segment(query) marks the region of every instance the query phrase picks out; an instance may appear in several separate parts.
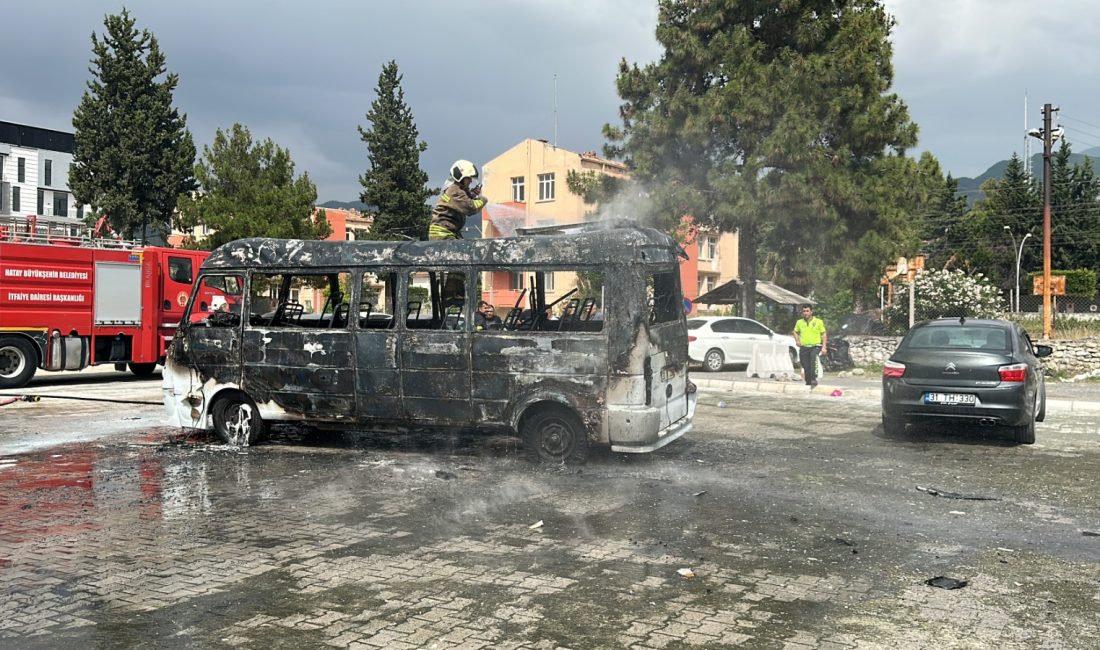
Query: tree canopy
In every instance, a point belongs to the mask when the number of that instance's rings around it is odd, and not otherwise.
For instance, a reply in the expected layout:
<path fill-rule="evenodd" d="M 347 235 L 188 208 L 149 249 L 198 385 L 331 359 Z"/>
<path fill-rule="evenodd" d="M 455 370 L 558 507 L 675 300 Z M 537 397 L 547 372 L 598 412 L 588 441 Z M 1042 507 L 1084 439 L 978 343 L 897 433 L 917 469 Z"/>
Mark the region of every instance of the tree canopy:
<path fill-rule="evenodd" d="M 889 92 L 893 76 L 889 36 L 893 22 L 877 0 L 660 0 L 657 39 L 665 50 L 659 61 L 642 67 L 621 62 L 617 80 L 622 126 L 605 126 L 608 156 L 625 158 L 652 199 L 653 219 L 669 229 L 685 215 L 727 231 L 740 232 L 740 275 L 751 288 L 759 272 L 757 250 L 767 243 L 782 261 L 778 273 L 828 278 L 822 266 L 830 266 L 834 279 L 860 292 L 876 285 L 883 262 L 917 239 L 909 218 L 921 196 L 917 163 L 902 156 L 916 142 L 917 129 L 900 97 Z M 751 291 L 745 291 L 744 313 L 751 313 Z"/>
<path fill-rule="evenodd" d="M 177 75 L 166 72 L 165 58 L 155 37 L 147 30 L 139 30 L 125 8 L 120 15 L 108 15 L 105 19 L 105 33 L 100 37 L 92 35 L 91 79 L 74 114 L 75 145 L 69 183 L 77 202 L 90 204 L 95 213 L 105 213 L 110 224 L 117 232 L 142 238 L 146 236 L 145 225 L 166 235 L 179 196 L 195 189 L 193 172 L 196 150 L 183 115 L 172 106 L 173 93 L 178 83 Z"/>
<path fill-rule="evenodd" d="M 364 189 L 360 195 L 361 201 L 377 209 L 370 235 L 377 240 L 420 239 L 425 236 L 429 222 L 430 208 L 426 201 L 438 192 L 427 187 L 429 177 L 420 167 L 420 154 L 426 150 L 428 144 L 418 140 L 419 135 L 410 108 L 405 102 L 397 63 L 393 59 L 383 66 L 376 89 L 377 96 L 366 115 L 370 128 L 357 127 L 362 139 L 367 145 L 369 166 L 359 179 Z"/>
<path fill-rule="evenodd" d="M 180 224 L 184 229 L 203 224 L 215 231 L 197 244 L 203 248 L 212 249 L 226 242 L 245 237 L 262 237 L 308 239 L 322 239 L 332 232 L 322 212 L 314 215 L 317 191 L 307 172 L 296 178 L 289 151 L 278 146 L 270 138 L 254 144 L 250 130 L 239 124 L 234 124 L 228 133 L 218 128 L 212 146 L 204 146 L 203 158 L 194 169 L 202 190 L 194 196 L 182 197 L 179 202 Z"/>

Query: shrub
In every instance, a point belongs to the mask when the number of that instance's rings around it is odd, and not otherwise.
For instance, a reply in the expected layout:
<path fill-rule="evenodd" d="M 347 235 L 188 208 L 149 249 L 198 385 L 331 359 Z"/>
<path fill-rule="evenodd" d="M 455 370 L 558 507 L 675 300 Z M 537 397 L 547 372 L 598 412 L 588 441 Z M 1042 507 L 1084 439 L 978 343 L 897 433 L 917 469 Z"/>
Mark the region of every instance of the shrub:
<path fill-rule="evenodd" d="M 988 278 L 979 273 L 972 275 L 956 270 L 932 270 L 917 275 L 915 281 L 915 321 L 947 317 L 991 318 L 1003 313 L 1005 306 L 999 289 L 992 285 Z M 888 311 L 888 321 L 895 324 L 907 324 L 909 305 L 909 284 L 901 284 L 894 293 L 893 303 Z"/>

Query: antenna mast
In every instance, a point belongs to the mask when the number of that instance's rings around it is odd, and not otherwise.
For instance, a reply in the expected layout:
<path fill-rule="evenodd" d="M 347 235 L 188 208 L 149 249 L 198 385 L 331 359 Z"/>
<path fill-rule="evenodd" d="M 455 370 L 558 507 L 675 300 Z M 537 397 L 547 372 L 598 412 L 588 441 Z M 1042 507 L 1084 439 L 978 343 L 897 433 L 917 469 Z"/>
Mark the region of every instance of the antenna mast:
<path fill-rule="evenodd" d="M 557 148 L 558 142 L 558 114 L 557 81 L 557 74 L 555 73 L 553 78 L 554 80 L 554 95 L 553 100 L 554 122 L 554 133 L 553 144 L 555 148 Z"/>
<path fill-rule="evenodd" d="M 1028 132 L 1028 97 L 1025 89 L 1024 102 L 1024 141 L 1025 145 L 1024 150 L 1025 167 L 1028 180 L 1030 181 L 1033 176 L 1031 149 L 1031 139 Z"/>

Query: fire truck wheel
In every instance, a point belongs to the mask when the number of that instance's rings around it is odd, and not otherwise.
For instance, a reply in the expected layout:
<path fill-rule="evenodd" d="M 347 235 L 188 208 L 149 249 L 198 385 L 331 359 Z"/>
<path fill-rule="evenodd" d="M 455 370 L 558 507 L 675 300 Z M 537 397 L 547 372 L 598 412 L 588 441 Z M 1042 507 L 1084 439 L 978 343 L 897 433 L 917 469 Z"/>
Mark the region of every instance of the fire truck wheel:
<path fill-rule="evenodd" d="M 219 438 L 229 445 L 246 446 L 256 443 L 260 438 L 264 429 L 264 424 L 254 403 L 247 397 L 242 394 L 233 394 L 225 397 L 218 401 L 213 410 L 213 420 L 215 431 Z"/>
<path fill-rule="evenodd" d="M 586 431 L 584 425 L 574 413 L 560 406 L 541 409 L 524 419 L 521 429 L 521 434 L 529 460 L 536 463 L 550 463 L 570 465 L 580 465 L 586 463 L 588 452 L 588 444 Z"/>
<path fill-rule="evenodd" d="M 2 337 L 0 341 L 0 388 L 6 389 L 23 387 L 28 383 L 35 373 L 38 363 L 37 355 L 33 345 L 28 341 L 22 338 L 12 337 Z"/>
<path fill-rule="evenodd" d="M 157 363 L 131 363 L 128 364 L 129 371 L 136 376 L 142 378 L 147 378 L 152 376 L 156 367 Z"/>

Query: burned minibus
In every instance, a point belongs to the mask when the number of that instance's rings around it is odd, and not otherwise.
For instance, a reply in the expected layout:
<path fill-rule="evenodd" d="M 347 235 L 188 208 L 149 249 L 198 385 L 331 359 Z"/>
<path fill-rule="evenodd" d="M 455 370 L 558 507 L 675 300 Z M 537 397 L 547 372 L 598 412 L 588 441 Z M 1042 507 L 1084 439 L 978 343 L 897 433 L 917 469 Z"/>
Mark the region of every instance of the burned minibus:
<path fill-rule="evenodd" d="M 656 230 L 627 225 L 495 239 L 392 242 L 243 239 L 218 247 L 203 264 L 164 369 L 164 400 L 170 421 L 178 426 L 213 430 L 228 444 L 247 445 L 259 440 L 267 423 L 292 421 L 371 428 L 455 428 L 517 432 L 533 461 L 583 463 L 591 445 L 602 444 L 617 452 L 651 452 L 689 432 L 696 403 L 687 374 L 687 339 L 676 241 Z M 487 300 L 502 317 L 486 322 L 477 311 Z M 225 296 L 216 305 L 202 301 L 210 295 Z"/>

